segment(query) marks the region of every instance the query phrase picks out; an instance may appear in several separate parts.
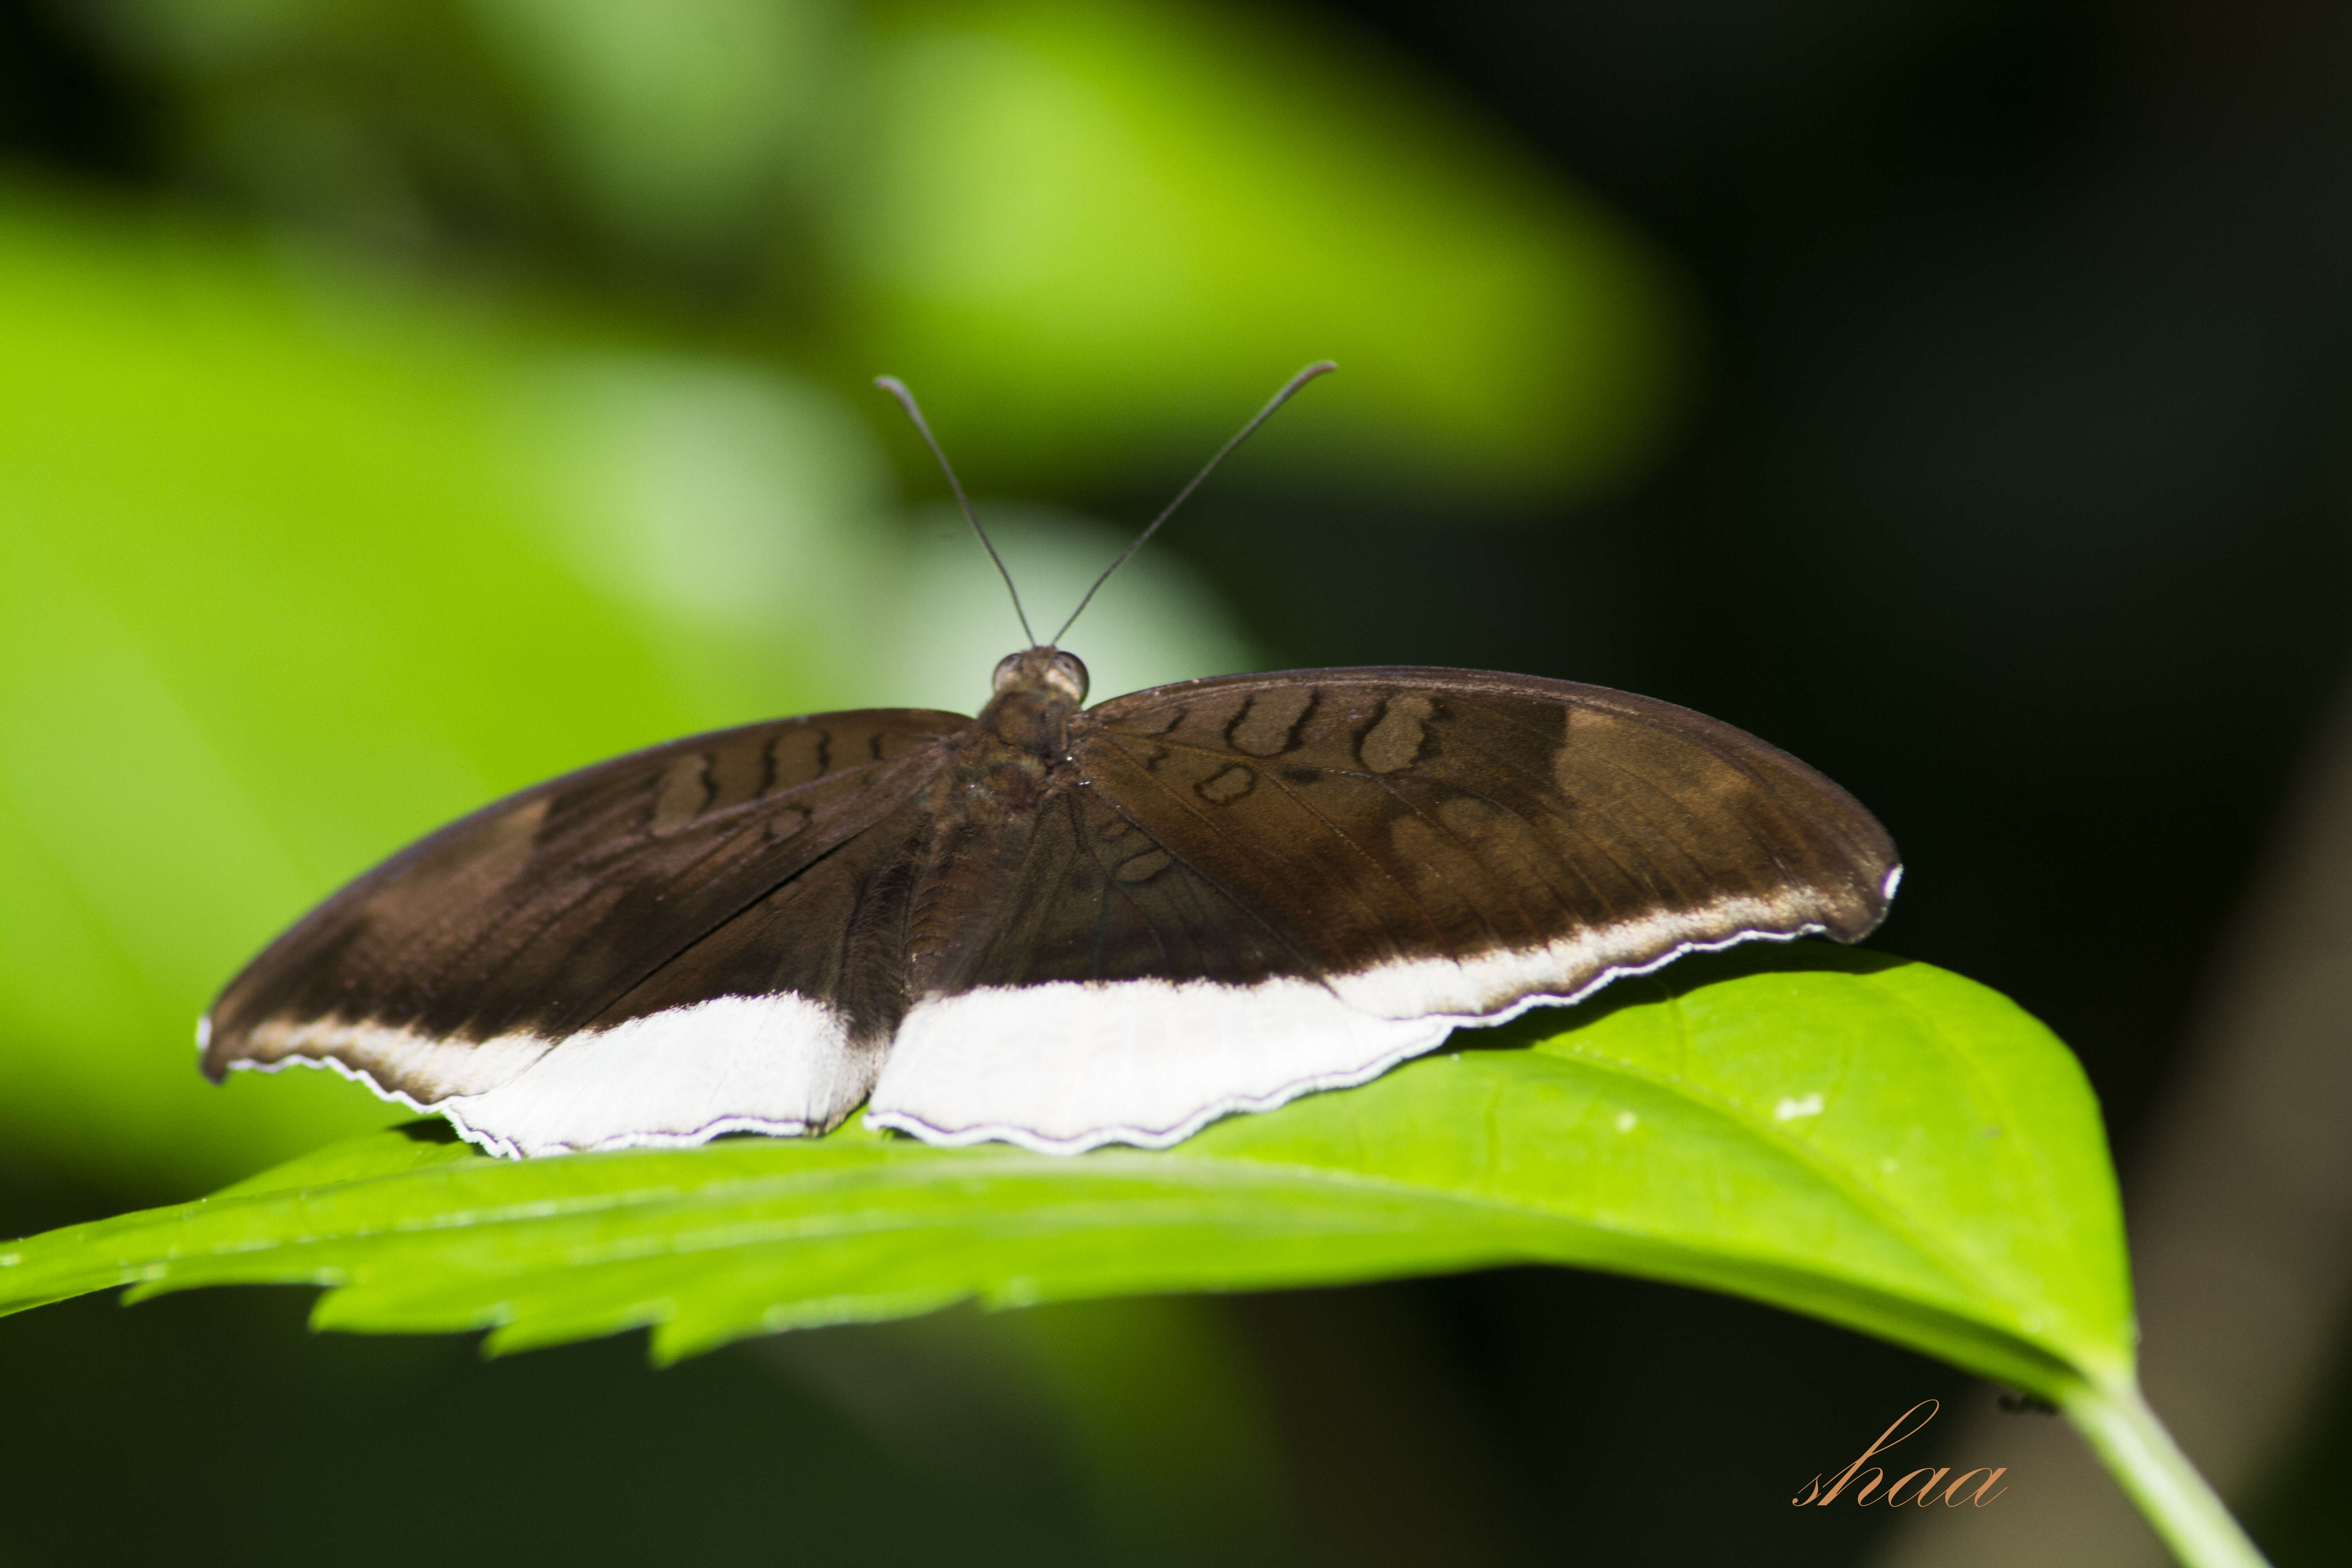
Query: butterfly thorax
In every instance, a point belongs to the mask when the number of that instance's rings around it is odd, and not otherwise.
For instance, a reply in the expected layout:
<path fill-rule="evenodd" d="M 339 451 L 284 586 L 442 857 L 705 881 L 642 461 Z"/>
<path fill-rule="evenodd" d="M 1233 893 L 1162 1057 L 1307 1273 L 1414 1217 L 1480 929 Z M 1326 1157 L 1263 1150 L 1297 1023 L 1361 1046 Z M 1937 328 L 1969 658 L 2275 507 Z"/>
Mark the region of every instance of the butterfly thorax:
<path fill-rule="evenodd" d="M 915 1000 L 952 988 L 960 975 L 977 959 L 1028 858 L 1037 822 L 1050 795 L 1076 785 L 1077 770 L 1069 754 L 1071 724 L 1081 717 L 1086 684 L 1084 666 L 1057 649 L 1034 648 L 1008 658 L 997 668 L 997 693 L 970 729 L 949 742 L 946 764 L 932 785 L 929 831 L 908 905 L 905 951 L 908 997 Z"/>

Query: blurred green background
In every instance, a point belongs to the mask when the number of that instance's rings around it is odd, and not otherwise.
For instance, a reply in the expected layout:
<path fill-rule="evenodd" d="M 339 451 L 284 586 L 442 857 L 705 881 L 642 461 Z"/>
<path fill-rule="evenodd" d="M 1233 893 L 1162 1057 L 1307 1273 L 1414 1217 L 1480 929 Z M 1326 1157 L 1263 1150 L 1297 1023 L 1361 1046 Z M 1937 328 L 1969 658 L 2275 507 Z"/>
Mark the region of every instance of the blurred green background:
<path fill-rule="evenodd" d="M 1913 871 L 1881 944 L 2008 988 L 2083 1052 L 2128 1166 L 2214 945 L 2352 645 L 2352 119 L 2343 8 L 1599 0 L 1246 6 L 1152 0 L 861 5 L 834 0 L 5 0 L 0 5 L 0 1235 L 188 1195 L 389 1115 L 327 1074 L 199 1080 L 192 1021 L 236 963 L 342 879 L 496 792 L 687 730 L 839 705 L 974 706 L 1017 632 L 999 585 L 871 374 L 899 374 L 920 394 L 1045 626 L 1213 445 L 1303 362 L 1338 360 L 1098 600 L 1071 637 L 1103 694 L 1231 668 L 1403 661 L 1517 669 L 1643 689 L 1755 729 L 1854 788 L 1897 834 Z M 1610 1279 L 1509 1272 L 1296 1297 L 1129 1303 L 793 1336 L 654 1375 L 621 1343 L 480 1364 L 464 1343 L 309 1340 L 293 1292 L 73 1305 L 0 1324 L 0 1561 L 395 1561 L 455 1546 L 523 1561 L 713 1554 L 1072 1563 L 1858 1562 L 1876 1521 L 1790 1514 L 1787 1492 L 1955 1375 L 1895 1351 L 1740 1304 Z M 2251 1502 L 2283 1563 L 2310 1542 L 2324 1465 Z"/>

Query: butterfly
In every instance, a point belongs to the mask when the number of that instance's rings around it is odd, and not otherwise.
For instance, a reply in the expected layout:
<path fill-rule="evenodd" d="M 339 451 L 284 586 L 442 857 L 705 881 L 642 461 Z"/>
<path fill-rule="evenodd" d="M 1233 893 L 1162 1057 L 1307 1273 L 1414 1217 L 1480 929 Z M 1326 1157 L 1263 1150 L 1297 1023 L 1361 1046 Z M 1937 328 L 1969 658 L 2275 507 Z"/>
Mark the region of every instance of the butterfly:
<path fill-rule="evenodd" d="M 273 942 L 228 984 L 197 1026 L 206 1075 L 301 1062 L 335 1068 L 501 1155 L 697 1143 L 723 1133 L 822 1134 L 865 1104 L 867 1124 L 950 1145 L 997 1139 L 1058 1154 L 1113 1142 L 1166 1148 L 1218 1118 L 1367 1081 L 1469 1026 L 1490 1026 L 1700 950 L 1814 934 L 1857 942 L 1881 921 L 1902 871 L 1891 838 L 1858 801 L 1800 761 L 1725 723 L 1655 700 L 1561 680 L 1472 670 L 1376 667 L 1228 676 L 1161 686 L 1087 707 L 1087 670 L 1060 642 L 1063 630 L 1002 660 L 980 715 L 885 708 L 791 718 L 695 736 L 598 763 L 508 796 L 427 837 L 340 890 Z M 1103 576 L 1129 559 L 1224 456 L 1328 363 L 1304 370 L 1232 439 Z M 970 504 L 909 394 L 886 377 L 968 512 Z"/>

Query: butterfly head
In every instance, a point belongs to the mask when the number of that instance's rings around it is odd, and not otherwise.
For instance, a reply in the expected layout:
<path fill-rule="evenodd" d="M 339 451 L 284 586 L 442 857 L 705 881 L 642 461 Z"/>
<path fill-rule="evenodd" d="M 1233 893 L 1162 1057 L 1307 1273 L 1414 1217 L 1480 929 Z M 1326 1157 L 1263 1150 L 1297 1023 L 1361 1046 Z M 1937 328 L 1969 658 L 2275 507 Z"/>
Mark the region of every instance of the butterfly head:
<path fill-rule="evenodd" d="M 999 695 L 1019 690 L 1042 692 L 1076 704 L 1084 702 L 1090 681 L 1086 667 L 1076 656 L 1054 647 L 1042 645 L 1006 656 L 995 668 L 992 689 Z"/>

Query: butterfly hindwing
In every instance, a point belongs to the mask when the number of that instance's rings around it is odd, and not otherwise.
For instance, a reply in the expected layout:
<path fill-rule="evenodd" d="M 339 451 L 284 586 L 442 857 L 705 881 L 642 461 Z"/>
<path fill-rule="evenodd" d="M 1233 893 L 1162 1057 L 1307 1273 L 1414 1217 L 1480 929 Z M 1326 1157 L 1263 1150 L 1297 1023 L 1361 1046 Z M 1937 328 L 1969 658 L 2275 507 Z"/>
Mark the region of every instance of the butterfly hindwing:
<path fill-rule="evenodd" d="M 942 1143 L 1002 1139 L 1059 1153 L 1112 1142 L 1165 1147 L 1226 1112 L 1268 1109 L 1309 1089 L 1359 1083 L 1444 1038 L 1448 1022 L 1377 1018 L 1347 1005 L 1313 977 L 1316 961 L 1287 934 L 1281 916 L 1253 906 L 1133 824 L 1112 791 L 1085 785 L 1058 793 L 1048 804 L 992 935 L 949 989 L 914 1000 L 876 1083 L 868 1121 Z"/>

